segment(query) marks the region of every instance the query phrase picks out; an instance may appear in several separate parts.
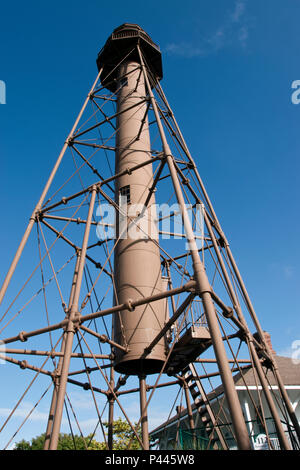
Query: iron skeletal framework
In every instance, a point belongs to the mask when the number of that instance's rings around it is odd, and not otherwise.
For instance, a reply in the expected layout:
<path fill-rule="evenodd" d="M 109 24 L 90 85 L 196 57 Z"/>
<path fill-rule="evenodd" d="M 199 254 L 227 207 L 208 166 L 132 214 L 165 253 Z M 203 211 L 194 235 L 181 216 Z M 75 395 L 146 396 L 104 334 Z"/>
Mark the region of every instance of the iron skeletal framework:
<path fill-rule="evenodd" d="M 9 413 L 0 427 L 0 435 L 11 433 L 3 448 L 8 448 L 17 434 L 42 402 L 50 402 L 44 449 L 56 449 L 63 418 L 83 435 L 82 426 L 72 399 L 73 389 L 85 393 L 85 402 L 94 407 L 95 423 L 93 433 L 100 429 L 108 450 L 113 447 L 113 424 L 117 409 L 128 422 L 142 449 L 149 449 L 149 420 L 156 397 L 166 396 L 171 412 L 184 399 L 192 430 L 195 425 L 192 409 L 197 410 L 201 424 L 212 447 L 229 449 L 229 438 L 240 449 L 251 449 L 251 438 L 234 383 L 234 375 L 252 371 L 258 384 L 259 402 L 265 401 L 268 407 L 255 405 L 260 426 L 270 443 L 266 418 L 272 417 L 281 449 L 299 448 L 299 426 L 275 362 L 231 251 L 192 157 L 161 87 L 162 67 L 160 49 L 138 25 L 124 24 L 114 31 L 98 55 L 97 64 L 99 72 L 57 160 L 36 206 L 1 290 L 1 359 L 7 364 L 0 371 L 8 376 L 1 387 L 9 386 Z M 223 394 L 216 413 L 210 404 L 217 384 L 222 386 Z M 22 418 L 16 428 L 12 429 L 23 403 L 30 399 L 34 404 Z M 14 274 L 22 254 L 25 265 L 22 270 L 23 285 L 17 287 Z M 128 405 L 129 396 L 136 396 L 140 406 L 136 423 L 136 408 L 131 416 Z M 270 387 L 270 374 L 276 381 L 277 387 Z M 31 377 L 24 387 L 24 374 Z M 250 398 L 253 393 L 244 383 Z M 104 429 L 105 420 L 108 424 L 107 436 Z M 19 346 L 26 341 L 26 350 Z"/>

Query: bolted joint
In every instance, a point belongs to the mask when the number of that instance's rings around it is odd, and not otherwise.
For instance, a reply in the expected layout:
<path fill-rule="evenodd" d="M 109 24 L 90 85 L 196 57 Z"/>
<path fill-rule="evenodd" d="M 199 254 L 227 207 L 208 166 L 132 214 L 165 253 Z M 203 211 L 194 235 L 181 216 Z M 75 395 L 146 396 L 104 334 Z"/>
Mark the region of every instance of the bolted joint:
<path fill-rule="evenodd" d="M 174 163 L 175 159 L 174 156 L 170 153 L 165 153 L 164 155 L 165 159 L 171 159 Z"/>
<path fill-rule="evenodd" d="M 55 360 L 56 354 L 55 356 L 55 352 L 53 349 L 50 353 L 49 357 L 53 360 Z"/>
<path fill-rule="evenodd" d="M 50 372 L 50 375 L 54 386 L 57 386 L 58 385 L 58 381 L 59 379 L 57 369 L 53 370 L 55 371 Z"/>
<path fill-rule="evenodd" d="M 39 210 L 37 210 L 34 215 L 35 216 L 30 219 L 32 219 L 36 221 L 36 222 L 44 220 L 43 219 L 44 214 Z"/>
<path fill-rule="evenodd" d="M 126 303 L 125 303 L 127 310 L 129 310 L 131 312 L 135 310 L 135 308 L 132 304 L 133 300 L 132 299 L 128 299 Z"/>
<path fill-rule="evenodd" d="M 66 318 L 69 320 L 63 328 L 65 333 L 75 333 L 79 329 L 80 325 L 80 320 L 78 314 L 75 314 L 73 318 Z"/>
<path fill-rule="evenodd" d="M 22 342 L 26 342 L 28 338 L 26 336 L 26 332 L 22 331 L 21 331 L 18 336 L 19 340 Z"/>
<path fill-rule="evenodd" d="M 114 403 L 115 397 L 115 396 L 117 393 L 116 391 L 115 395 L 111 392 L 109 391 L 107 392 L 106 393 L 106 394 L 108 402 L 112 403 L 113 401 Z"/>
<path fill-rule="evenodd" d="M 233 318 L 234 313 L 232 308 L 231 307 L 227 307 L 226 311 L 224 308 L 223 313 L 223 315 L 224 317 L 229 319 Z"/>
<path fill-rule="evenodd" d="M 59 379 L 60 375 L 60 371 L 58 367 L 56 367 L 51 374 L 51 375 L 53 379 L 54 383 L 57 383 Z"/>
<path fill-rule="evenodd" d="M 268 369 L 271 370 L 273 369 L 273 361 L 272 359 L 268 357 L 269 358 L 264 358 L 262 361 L 262 365 Z"/>
<path fill-rule="evenodd" d="M 78 330 L 80 326 L 80 322 L 81 316 L 80 312 L 76 312 L 73 319 L 72 318 L 73 328 L 74 326 L 74 331 Z"/>
<path fill-rule="evenodd" d="M 218 243 L 221 248 L 225 248 L 228 244 L 227 244 L 225 239 L 224 238 L 220 236 L 218 240 Z M 214 224 L 215 226 L 217 225 L 215 224 Z"/>
<path fill-rule="evenodd" d="M 192 293 L 196 294 L 197 293 L 196 286 L 190 286 L 192 287 L 188 287 L 186 291 Z M 192 276 L 191 281 L 194 281 L 194 279 Z"/>
<path fill-rule="evenodd" d="M 164 152 L 159 152 L 154 156 L 157 158 L 161 161 L 162 161 L 166 160 L 166 156 Z"/>
<path fill-rule="evenodd" d="M 103 336 L 102 334 L 99 338 L 101 343 L 106 343 L 108 341 L 108 337 L 107 336 L 103 334 Z"/>
<path fill-rule="evenodd" d="M 214 228 L 216 229 L 219 234 L 219 238 L 217 240 L 218 245 L 223 248 L 228 247 L 229 247 L 229 244 L 227 240 L 223 231 L 222 231 L 220 226 L 217 220 L 213 220 L 211 223 Z"/>
<path fill-rule="evenodd" d="M 28 362 L 25 360 L 21 361 L 19 363 L 20 368 L 24 370 L 25 369 L 28 367 Z"/>
<path fill-rule="evenodd" d="M 249 338 L 249 337 L 246 331 L 241 329 L 236 333 L 236 334 L 238 338 L 242 341 L 246 343 Z"/>

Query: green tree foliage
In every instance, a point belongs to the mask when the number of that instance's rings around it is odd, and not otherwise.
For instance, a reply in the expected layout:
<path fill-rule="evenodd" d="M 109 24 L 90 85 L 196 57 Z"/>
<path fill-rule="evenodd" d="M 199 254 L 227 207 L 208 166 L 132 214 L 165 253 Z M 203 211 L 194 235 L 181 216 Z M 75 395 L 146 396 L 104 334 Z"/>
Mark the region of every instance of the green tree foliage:
<path fill-rule="evenodd" d="M 101 443 L 99 443 L 92 438 L 92 434 L 86 437 L 82 437 L 77 435 L 65 434 L 60 434 L 58 444 L 57 450 L 101 450 Z M 23 440 L 15 444 L 14 450 L 43 450 L 45 438 L 45 434 L 35 437 L 30 442 L 23 439 Z"/>
<path fill-rule="evenodd" d="M 126 449 L 135 450 L 140 450 L 141 447 L 137 438 L 135 434 L 130 426 L 127 421 L 125 421 L 120 418 L 113 422 L 113 450 L 128 450 Z M 141 440 L 141 431 L 139 427 L 137 433 Z M 108 428 L 108 423 L 104 423 L 105 427 Z M 136 428 L 136 423 L 133 427 Z"/>
<path fill-rule="evenodd" d="M 120 418 L 113 423 L 113 450 L 125 450 L 129 449 L 134 450 L 140 450 L 141 447 L 137 438 L 128 423 Z M 105 442 L 97 442 L 93 437 L 93 435 L 82 437 L 77 435 L 65 434 L 60 434 L 58 444 L 57 450 L 107 450 Z M 44 446 L 45 434 L 41 434 L 30 441 L 22 440 L 15 444 L 14 450 L 42 450 Z M 139 427 L 137 434 L 141 439 L 141 432 Z M 107 430 L 108 428 L 108 423 L 103 423 Z"/>

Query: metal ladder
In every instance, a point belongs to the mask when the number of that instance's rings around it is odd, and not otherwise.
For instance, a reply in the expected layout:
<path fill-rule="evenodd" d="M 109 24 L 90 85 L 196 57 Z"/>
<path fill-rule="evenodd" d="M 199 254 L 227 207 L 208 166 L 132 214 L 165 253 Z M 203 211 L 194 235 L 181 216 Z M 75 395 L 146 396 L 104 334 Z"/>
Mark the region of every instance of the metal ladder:
<path fill-rule="evenodd" d="M 197 372 L 194 365 L 191 363 L 184 369 L 183 376 L 193 398 L 194 404 L 198 411 L 200 418 L 208 437 L 213 445 L 218 440 L 223 450 L 228 450 L 228 446 L 224 437 L 219 427 L 216 422 L 216 419 L 211 407 L 205 391 L 198 376 Z"/>

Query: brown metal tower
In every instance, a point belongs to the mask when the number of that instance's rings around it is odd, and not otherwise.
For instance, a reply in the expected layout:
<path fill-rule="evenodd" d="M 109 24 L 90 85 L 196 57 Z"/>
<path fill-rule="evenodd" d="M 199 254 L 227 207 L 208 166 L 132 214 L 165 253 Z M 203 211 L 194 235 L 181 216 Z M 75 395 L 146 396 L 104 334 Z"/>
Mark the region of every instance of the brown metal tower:
<path fill-rule="evenodd" d="M 97 64 L 99 72 L 57 160 L 33 213 L 0 292 L 1 312 L 1 358 L 7 364 L 3 372 L 16 370 L 14 382 L 21 381 L 10 393 L 16 404 L 10 404 L 11 412 L 0 428 L 0 435 L 7 436 L 19 406 L 31 392 L 36 402 L 3 447 L 7 448 L 42 400 L 48 399 L 50 407 L 44 449 L 56 449 L 64 413 L 69 420 L 71 412 L 81 434 L 81 426 L 71 396 L 73 389 L 85 390 L 86 400 L 93 404 L 98 428 L 102 429 L 107 448 L 112 449 L 115 406 L 128 422 L 141 448 L 149 449 L 149 419 L 154 398 L 165 392 L 171 410 L 176 403 L 185 408 L 194 437 L 198 440 L 197 427 L 206 436 L 207 448 L 253 448 L 254 424 L 248 422 L 235 385 L 237 378 L 244 383 L 244 393 L 248 395 L 256 414 L 256 424 L 265 435 L 269 448 L 274 447 L 269 424 L 271 420 L 280 449 L 298 448 L 300 436 L 299 425 L 276 365 L 276 360 L 266 340 L 228 243 L 188 148 L 161 87 L 162 66 L 160 49 L 137 24 L 124 24 L 113 31 L 98 56 Z M 139 420 L 135 425 L 127 409 L 128 395 L 137 394 L 139 402 Z M 25 260 L 21 275 L 13 276 L 29 238 L 30 255 Z M 254 375 L 257 386 L 255 393 L 247 384 L 245 373 Z M 32 375 L 30 382 L 20 390 L 26 371 Z M 104 433 L 104 421 L 108 422 L 108 434 Z M 24 284 L 17 286 L 20 276 Z M 26 342 L 26 350 L 19 345 Z"/>

